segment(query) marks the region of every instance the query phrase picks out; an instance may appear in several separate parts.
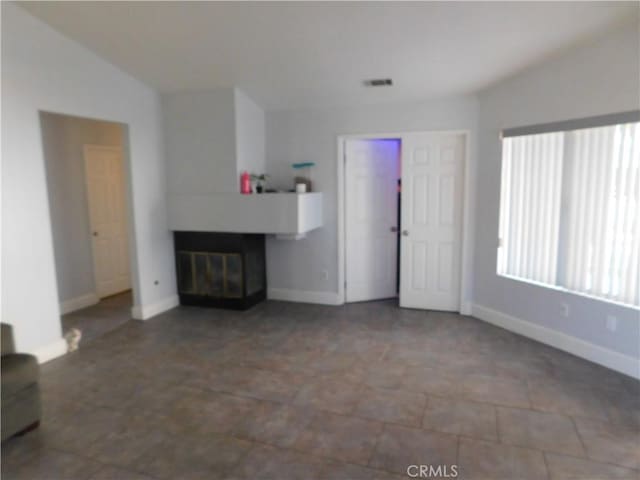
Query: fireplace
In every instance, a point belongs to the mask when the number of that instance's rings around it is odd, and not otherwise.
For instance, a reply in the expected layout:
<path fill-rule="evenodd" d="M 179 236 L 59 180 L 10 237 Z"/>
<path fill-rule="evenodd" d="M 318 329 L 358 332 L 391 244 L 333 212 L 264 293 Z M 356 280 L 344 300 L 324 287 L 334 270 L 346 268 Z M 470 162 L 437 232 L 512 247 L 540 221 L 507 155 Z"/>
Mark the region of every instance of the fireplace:
<path fill-rule="evenodd" d="M 242 310 L 248 309 L 266 298 L 265 238 L 263 234 L 248 234 L 175 231 L 174 236 L 175 254 L 178 292 L 181 304 Z"/>

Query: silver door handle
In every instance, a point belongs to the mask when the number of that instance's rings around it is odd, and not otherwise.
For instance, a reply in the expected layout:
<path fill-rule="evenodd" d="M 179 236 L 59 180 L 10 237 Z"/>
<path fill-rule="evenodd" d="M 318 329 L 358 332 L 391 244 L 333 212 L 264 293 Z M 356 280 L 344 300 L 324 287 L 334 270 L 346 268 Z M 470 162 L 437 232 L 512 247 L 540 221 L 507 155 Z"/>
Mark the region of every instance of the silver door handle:
<path fill-rule="evenodd" d="M 398 232 L 398 228 L 396 227 L 390 227 L 390 231 L 396 233 L 394 232 Z"/>
<path fill-rule="evenodd" d="M 402 233 L 403 236 L 408 236 L 409 234 L 408 230 L 403 230 Z"/>

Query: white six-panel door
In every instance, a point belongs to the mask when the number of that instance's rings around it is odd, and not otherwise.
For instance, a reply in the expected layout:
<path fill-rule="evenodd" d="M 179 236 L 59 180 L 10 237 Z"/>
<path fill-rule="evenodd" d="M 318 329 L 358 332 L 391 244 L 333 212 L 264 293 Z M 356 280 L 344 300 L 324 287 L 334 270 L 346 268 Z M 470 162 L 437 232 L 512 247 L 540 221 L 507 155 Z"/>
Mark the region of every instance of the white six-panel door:
<path fill-rule="evenodd" d="M 87 145 L 84 148 L 85 172 L 94 262 L 94 272 L 97 294 L 101 298 L 131 289 L 127 226 L 127 215 L 125 198 L 122 151 L 118 148 Z"/>
<path fill-rule="evenodd" d="M 402 135 L 402 184 L 400 306 L 404 307 L 452 311 L 458 311 L 460 302 L 463 185 L 465 146 L 464 134 L 446 133 L 412 133 Z"/>
<path fill-rule="evenodd" d="M 399 176 L 400 144 L 397 140 L 347 140 L 346 145 L 345 167 L 346 193 L 345 197 L 346 269 L 346 301 L 351 302 L 387 298 L 396 296 L 397 268 L 397 180 Z"/>

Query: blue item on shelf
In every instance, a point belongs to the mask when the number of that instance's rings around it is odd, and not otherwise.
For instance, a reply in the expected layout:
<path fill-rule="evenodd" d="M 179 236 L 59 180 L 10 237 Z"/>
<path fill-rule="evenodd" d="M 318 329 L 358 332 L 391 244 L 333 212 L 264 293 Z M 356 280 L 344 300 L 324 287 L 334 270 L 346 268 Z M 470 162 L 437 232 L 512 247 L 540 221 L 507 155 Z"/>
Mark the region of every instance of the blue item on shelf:
<path fill-rule="evenodd" d="M 296 163 L 292 164 L 292 166 L 294 169 L 298 169 L 310 167 L 315 166 L 315 163 L 313 162 L 305 162 L 301 163 Z"/>

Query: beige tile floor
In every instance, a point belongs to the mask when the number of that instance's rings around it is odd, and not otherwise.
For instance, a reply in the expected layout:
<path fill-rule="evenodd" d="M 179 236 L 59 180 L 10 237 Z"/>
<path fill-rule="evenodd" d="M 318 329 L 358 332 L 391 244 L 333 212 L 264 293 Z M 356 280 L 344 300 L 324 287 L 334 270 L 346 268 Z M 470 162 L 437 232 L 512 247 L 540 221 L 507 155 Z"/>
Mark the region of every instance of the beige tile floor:
<path fill-rule="evenodd" d="M 470 318 L 454 314 L 403 310 L 390 301 L 329 307 L 268 301 L 246 312 L 181 307 L 146 322 L 120 321 L 130 305 L 125 300 L 108 308 L 96 306 L 77 313 L 78 322 L 88 326 L 94 317 L 102 325 L 84 340 L 79 351 L 43 365 L 41 382 L 44 414 L 40 429 L 2 444 L 2 479 L 209 479 L 307 479 L 344 480 L 405 478 L 408 465 L 458 466 L 459 478 L 481 480 L 640 479 L 640 383 L 585 361 Z M 110 313 L 117 325 L 107 326 Z"/>

